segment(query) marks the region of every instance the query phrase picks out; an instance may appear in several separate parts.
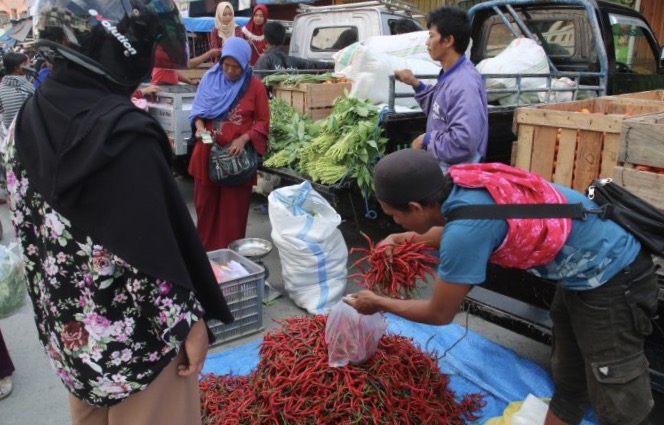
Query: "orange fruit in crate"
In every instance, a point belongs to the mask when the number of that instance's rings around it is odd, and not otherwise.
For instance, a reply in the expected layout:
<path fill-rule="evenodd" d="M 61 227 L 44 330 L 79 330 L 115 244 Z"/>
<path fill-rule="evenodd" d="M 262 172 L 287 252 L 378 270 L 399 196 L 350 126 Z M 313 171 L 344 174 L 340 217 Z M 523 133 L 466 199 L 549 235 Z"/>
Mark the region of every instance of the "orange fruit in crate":
<path fill-rule="evenodd" d="M 656 171 L 655 167 L 653 167 L 645 165 L 635 165 L 635 169 L 639 171 L 656 172 Z"/>
<path fill-rule="evenodd" d="M 587 108 L 583 108 L 578 111 L 581 113 L 591 113 L 593 112 L 589 109 Z"/>

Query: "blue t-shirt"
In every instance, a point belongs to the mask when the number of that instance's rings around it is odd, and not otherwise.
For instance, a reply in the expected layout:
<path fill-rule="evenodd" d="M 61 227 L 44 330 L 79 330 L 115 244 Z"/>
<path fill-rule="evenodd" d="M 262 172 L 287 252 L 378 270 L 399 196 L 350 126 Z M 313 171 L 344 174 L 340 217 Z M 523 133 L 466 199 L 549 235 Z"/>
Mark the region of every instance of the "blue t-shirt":
<path fill-rule="evenodd" d="M 545 265 L 528 269 L 529 273 L 559 282 L 565 289 L 576 290 L 586 290 L 600 286 L 616 275 L 634 260 L 641 248 L 640 243 L 627 231 L 611 220 L 603 221 L 596 215 L 591 214 L 585 219 L 572 219 L 572 229 L 564 245 L 553 261 Z M 481 219 L 459 219 L 445 225 L 440 242 L 438 277 L 447 282 L 469 284 L 480 284 L 485 281 L 487 264 L 492 252 L 503 242 L 508 230 L 507 221 L 498 219 L 489 220 Z M 490 194 L 485 189 L 468 189 L 455 186 L 450 195 L 440 208 L 443 216 L 453 209 L 463 205 L 496 204 Z M 589 208 L 597 208 L 597 205 L 580 192 L 559 185 L 553 184 L 565 197 L 569 203 L 582 203 Z"/>

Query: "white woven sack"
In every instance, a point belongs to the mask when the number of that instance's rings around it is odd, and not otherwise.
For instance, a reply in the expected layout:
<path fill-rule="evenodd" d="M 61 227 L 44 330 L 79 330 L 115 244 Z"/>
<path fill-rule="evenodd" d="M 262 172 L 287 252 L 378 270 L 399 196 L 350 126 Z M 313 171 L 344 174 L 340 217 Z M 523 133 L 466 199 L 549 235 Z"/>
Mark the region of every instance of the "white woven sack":
<path fill-rule="evenodd" d="M 269 216 L 272 227 L 271 235 L 274 244 L 277 248 L 281 259 L 282 273 L 286 292 L 295 304 L 313 314 L 327 314 L 343 295 L 346 287 L 348 250 L 338 226 L 342 219 L 331 205 L 322 196 L 312 189 L 310 182 L 306 181 L 301 184 L 279 188 L 272 191 L 268 197 Z"/>
<path fill-rule="evenodd" d="M 395 70 L 409 69 L 416 75 L 436 75 L 442 70 L 440 66 L 428 60 L 415 59 L 408 57 L 398 57 L 378 52 L 365 48 L 358 52 L 348 76 L 353 81 L 350 96 L 363 99 L 367 99 L 376 104 L 389 102 L 389 76 L 394 74 Z M 413 97 L 398 98 L 394 101 L 396 105 L 410 108 L 417 107 L 417 103 Z M 414 95 L 413 87 L 397 81 L 395 85 L 395 93 L 399 94 L 406 93 Z M 435 79 L 421 80 L 427 84 L 435 84 Z"/>
<path fill-rule="evenodd" d="M 543 48 L 533 40 L 526 38 L 516 38 L 503 51 L 493 58 L 482 60 L 475 68 L 482 74 L 551 74 L 546 54 Z M 488 78 L 485 82 L 486 89 L 499 88 L 515 89 L 517 85 L 516 78 Z M 517 95 L 508 93 L 487 93 L 488 101 L 498 100 L 502 105 L 517 104 Z M 521 88 L 536 88 L 545 86 L 548 78 L 523 78 Z M 522 94 L 520 99 L 522 103 L 538 103 L 538 92 L 530 92 Z"/>

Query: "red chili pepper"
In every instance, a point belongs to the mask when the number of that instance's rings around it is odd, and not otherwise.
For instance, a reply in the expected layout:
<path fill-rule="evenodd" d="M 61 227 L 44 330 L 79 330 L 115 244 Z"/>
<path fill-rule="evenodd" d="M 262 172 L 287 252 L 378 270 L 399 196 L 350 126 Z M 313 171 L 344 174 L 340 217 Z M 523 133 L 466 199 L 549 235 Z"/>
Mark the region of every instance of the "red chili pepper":
<path fill-rule="evenodd" d="M 375 292 L 395 298 L 408 299 L 413 297 L 417 289 L 417 283 L 433 273 L 431 266 L 437 263 L 438 259 L 428 253 L 434 249 L 421 242 L 414 242 L 410 240 L 391 248 L 391 254 L 387 252 L 389 246 L 376 247 L 369 237 L 363 234 L 368 244 L 369 249 L 361 248 L 351 248 L 350 253 L 359 252 L 368 254 L 356 261 L 353 266 L 359 269 L 361 273 L 351 274 L 349 278 L 357 279 L 360 284 Z M 363 262 L 368 264 L 368 270 L 362 267 Z"/>
<path fill-rule="evenodd" d="M 459 403 L 448 386 L 449 379 L 438 369 L 436 357 L 415 347 L 410 339 L 396 335 L 386 335 L 380 340 L 378 350 L 364 365 L 330 369 L 327 363 L 327 346 L 325 341 L 326 316 L 287 318 L 280 323 L 280 328 L 267 333 L 259 349 L 261 358 L 256 369 L 247 376 L 221 376 L 205 375 L 199 384 L 204 424 L 235 425 L 273 424 L 282 425 L 317 424 L 326 425 L 349 424 L 443 424 L 460 425 L 476 417 L 484 402 L 481 394 L 466 394 Z"/>

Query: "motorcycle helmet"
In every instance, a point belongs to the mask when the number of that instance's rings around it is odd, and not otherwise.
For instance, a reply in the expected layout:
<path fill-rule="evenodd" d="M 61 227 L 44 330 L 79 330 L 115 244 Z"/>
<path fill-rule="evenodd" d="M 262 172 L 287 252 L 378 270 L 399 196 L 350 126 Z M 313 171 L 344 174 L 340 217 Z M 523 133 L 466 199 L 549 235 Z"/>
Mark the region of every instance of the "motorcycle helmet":
<path fill-rule="evenodd" d="M 33 18 L 34 31 L 38 52 L 52 63 L 59 58 L 69 60 L 122 86 L 135 87 L 149 75 L 153 67 L 154 51 L 158 43 L 167 60 L 161 60 L 160 67 L 177 69 L 187 67 L 189 55 L 185 28 L 174 0 L 38 0 L 36 14 Z"/>

